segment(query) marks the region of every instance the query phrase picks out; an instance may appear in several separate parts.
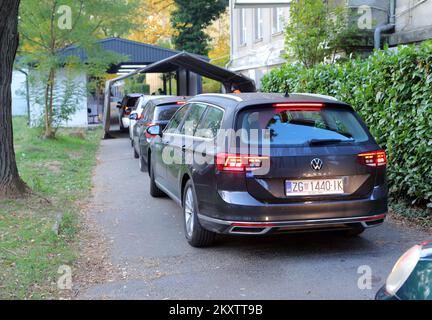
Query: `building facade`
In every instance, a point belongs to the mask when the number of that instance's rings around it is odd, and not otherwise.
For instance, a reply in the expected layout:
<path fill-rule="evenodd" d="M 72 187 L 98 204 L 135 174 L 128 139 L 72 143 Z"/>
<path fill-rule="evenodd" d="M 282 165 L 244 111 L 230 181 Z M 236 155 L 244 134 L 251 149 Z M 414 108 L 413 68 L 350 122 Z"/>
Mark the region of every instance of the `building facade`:
<path fill-rule="evenodd" d="M 289 16 L 289 1 L 279 1 L 279 3 L 269 3 L 265 1 L 254 1 L 257 3 L 241 3 L 231 0 L 230 3 L 230 34 L 231 58 L 227 67 L 231 70 L 239 72 L 255 80 L 258 90 L 260 87 L 260 79 L 272 68 L 282 64 L 286 61 L 282 58 L 284 54 L 284 26 Z"/>
<path fill-rule="evenodd" d="M 55 83 L 54 88 L 55 96 L 65 98 L 69 93 L 65 93 L 73 87 L 75 92 L 71 98 L 76 109 L 74 113 L 70 115 L 70 119 L 68 121 L 64 121 L 58 126 L 67 127 L 87 127 L 89 122 L 88 116 L 90 112 L 88 110 L 89 96 L 87 93 L 87 83 L 88 79 L 87 74 L 83 71 L 73 71 L 62 68 L 57 71 L 55 75 Z M 30 70 L 29 74 L 35 80 L 30 83 L 30 117 L 29 122 L 31 126 L 40 126 L 43 120 L 44 110 L 44 97 L 45 93 L 44 80 L 37 80 L 40 74 L 37 70 Z M 59 105 L 61 102 L 57 102 Z"/>
<path fill-rule="evenodd" d="M 261 78 L 273 68 L 285 63 L 283 57 L 285 52 L 284 35 L 284 26 L 289 20 L 290 0 L 230 0 L 230 60 L 227 66 L 230 70 L 240 72 L 256 81 L 257 86 L 259 90 Z M 432 38 L 432 0 L 335 0 L 336 3 L 346 5 L 354 19 L 350 22 L 362 31 L 364 38 L 361 45 L 356 50 L 368 53 L 372 52 L 377 39 L 380 46 L 386 43 L 391 47 L 403 44 L 417 43 Z M 382 32 L 375 32 L 379 26 Z"/>
<path fill-rule="evenodd" d="M 391 33 L 388 39 L 389 46 L 394 46 L 400 44 L 414 43 L 424 41 L 432 38 L 432 0 L 391 0 L 395 2 L 395 26 L 394 33 Z"/>
<path fill-rule="evenodd" d="M 75 89 L 71 98 L 76 109 L 68 121 L 63 121 L 60 125 L 66 127 L 86 127 L 90 124 L 94 124 L 102 120 L 104 101 L 104 93 L 98 88 L 91 92 L 87 91 L 88 85 L 92 79 L 84 70 L 70 70 L 66 68 L 60 68 L 56 73 L 54 91 L 55 104 L 63 108 L 64 104 L 62 99 L 66 96 L 71 96 L 70 91 L 71 86 Z M 134 71 L 176 55 L 178 51 L 121 38 L 106 38 L 98 41 L 100 48 L 126 57 L 126 61 L 122 61 L 117 65 L 113 65 L 107 70 L 107 74 L 120 76 L 129 74 Z M 29 83 L 29 121 L 31 125 L 36 126 L 40 124 L 43 119 L 44 109 L 44 85 L 46 81 L 37 69 L 29 68 L 28 73 L 34 80 Z M 192 95 L 202 92 L 202 78 L 183 69 L 176 72 L 175 92 L 188 92 Z M 25 88 L 25 75 L 15 70 L 13 77 L 13 109 L 14 115 L 27 115 L 27 102 L 21 93 Z M 163 81 L 162 73 L 148 74 L 148 79 L 151 92 L 157 92 L 159 88 L 168 93 L 170 81 Z M 77 57 L 84 63 L 87 59 L 87 54 L 83 48 L 76 46 L 69 46 L 61 50 L 62 57 Z M 117 86 L 111 94 L 114 119 L 118 119 L 115 115 L 117 102 L 122 96 L 115 96 L 123 91 Z M 207 61 L 208 57 L 193 55 L 198 58 Z"/>

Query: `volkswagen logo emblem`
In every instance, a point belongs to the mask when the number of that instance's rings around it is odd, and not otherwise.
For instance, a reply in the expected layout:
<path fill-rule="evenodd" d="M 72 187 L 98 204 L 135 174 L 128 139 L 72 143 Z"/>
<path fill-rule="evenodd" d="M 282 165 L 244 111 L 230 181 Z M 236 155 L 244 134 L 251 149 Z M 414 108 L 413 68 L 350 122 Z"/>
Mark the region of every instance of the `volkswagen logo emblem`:
<path fill-rule="evenodd" d="M 323 161 L 322 160 L 318 158 L 314 158 L 311 162 L 311 167 L 312 169 L 317 171 L 322 169 L 323 163 Z"/>

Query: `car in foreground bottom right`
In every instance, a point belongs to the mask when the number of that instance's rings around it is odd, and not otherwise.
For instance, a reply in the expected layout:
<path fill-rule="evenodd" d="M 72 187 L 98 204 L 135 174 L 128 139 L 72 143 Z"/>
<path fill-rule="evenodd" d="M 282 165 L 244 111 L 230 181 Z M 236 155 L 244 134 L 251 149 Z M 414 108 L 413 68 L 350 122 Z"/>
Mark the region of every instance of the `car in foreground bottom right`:
<path fill-rule="evenodd" d="M 427 241 L 417 245 L 415 245 L 403 254 L 396 263 L 387 279 L 385 284 L 376 294 L 376 300 L 432 300 L 432 241 Z"/>

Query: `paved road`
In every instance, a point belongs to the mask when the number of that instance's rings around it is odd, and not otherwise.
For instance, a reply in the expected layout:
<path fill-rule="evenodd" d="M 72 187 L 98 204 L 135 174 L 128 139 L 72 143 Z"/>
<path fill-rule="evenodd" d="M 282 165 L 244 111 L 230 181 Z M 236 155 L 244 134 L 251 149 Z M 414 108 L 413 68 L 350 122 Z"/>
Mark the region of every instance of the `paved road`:
<path fill-rule="evenodd" d="M 137 161 L 133 157 L 128 138 L 122 138 L 103 141 L 98 157 L 98 165 L 96 169 L 91 213 L 112 242 L 111 258 L 112 263 L 120 265 L 127 276 L 125 280 L 104 283 L 92 286 L 80 295 L 85 299 L 109 298 L 116 299 L 371 299 L 384 281 L 390 269 L 401 253 L 417 242 L 424 240 L 429 236 L 418 231 L 403 229 L 390 222 L 381 227 L 368 230 L 360 238 L 352 239 L 340 237 L 329 233 L 258 238 L 239 238 L 225 237 L 218 240 L 216 247 L 201 249 L 191 248 L 184 239 L 181 209 L 170 199 L 152 199 L 148 190 L 148 176 L 139 171 Z M 373 273 L 371 290 L 359 290 L 358 285 L 358 266 L 369 265 Z"/>

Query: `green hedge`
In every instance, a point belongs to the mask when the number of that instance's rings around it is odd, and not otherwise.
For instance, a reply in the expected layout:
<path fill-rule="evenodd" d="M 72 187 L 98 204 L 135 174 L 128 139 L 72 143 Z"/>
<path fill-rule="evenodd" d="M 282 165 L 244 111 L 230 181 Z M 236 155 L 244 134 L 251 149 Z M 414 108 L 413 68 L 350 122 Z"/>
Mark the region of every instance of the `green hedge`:
<path fill-rule="evenodd" d="M 262 81 L 263 90 L 270 92 L 283 92 L 288 85 L 290 92 L 307 92 L 331 95 L 352 105 L 361 116 L 380 145 L 387 150 L 389 160 L 388 173 L 391 195 L 396 198 L 432 207 L 432 42 L 425 42 L 418 46 L 407 46 L 392 50 L 377 51 L 366 59 L 355 59 L 336 64 L 319 65 L 309 70 L 300 65 L 285 65 L 268 73 Z"/>

